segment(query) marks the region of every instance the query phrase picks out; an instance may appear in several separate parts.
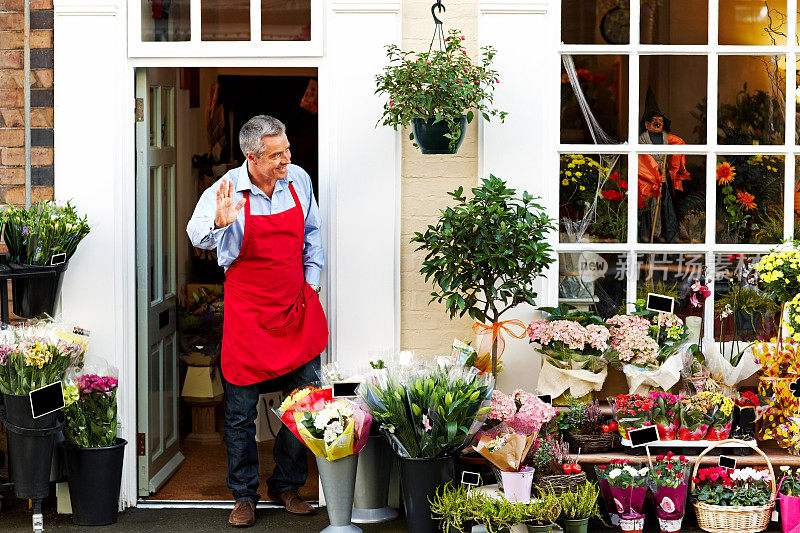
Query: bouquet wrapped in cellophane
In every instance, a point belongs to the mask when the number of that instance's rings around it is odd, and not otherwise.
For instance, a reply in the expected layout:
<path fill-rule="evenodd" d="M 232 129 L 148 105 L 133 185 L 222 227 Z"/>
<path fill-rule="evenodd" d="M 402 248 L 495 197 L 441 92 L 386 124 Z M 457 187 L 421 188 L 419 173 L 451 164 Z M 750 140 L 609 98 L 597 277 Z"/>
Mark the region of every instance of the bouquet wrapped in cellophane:
<path fill-rule="evenodd" d="M 495 382 L 491 375 L 481 374 L 475 367 L 467 367 L 454 362 L 447 365 L 421 365 L 410 369 L 396 366 L 375 371 L 369 375 L 358 389 L 358 395 L 381 426 L 381 431 L 388 440 L 397 454 L 404 457 L 418 458 L 422 457 L 429 458 L 456 454 L 468 444 L 485 421 L 490 409 L 490 401 Z"/>
<path fill-rule="evenodd" d="M 345 398 L 334 399 L 330 388 L 318 388 L 310 386 L 293 392 L 276 411 L 288 429 L 318 457 L 332 461 L 359 453 L 367 441 L 372 420 L 372 416 L 357 403 Z"/>
<path fill-rule="evenodd" d="M 66 325 L 50 321 L 41 321 L 17 326 L 6 326 L 0 332 L 0 393 L 23 395 L 41 387 L 63 380 L 69 367 L 81 367 L 88 342 L 88 337 L 69 333 Z"/>

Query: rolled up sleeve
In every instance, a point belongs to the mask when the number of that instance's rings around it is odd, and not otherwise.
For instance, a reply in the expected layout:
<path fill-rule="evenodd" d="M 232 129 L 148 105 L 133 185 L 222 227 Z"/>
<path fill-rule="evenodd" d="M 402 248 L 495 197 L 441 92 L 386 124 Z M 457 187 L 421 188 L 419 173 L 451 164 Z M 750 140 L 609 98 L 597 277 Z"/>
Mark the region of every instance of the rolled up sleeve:
<path fill-rule="evenodd" d="M 216 193 L 219 183 L 216 183 L 207 189 L 202 195 L 196 206 L 192 216 L 187 225 L 187 233 L 193 246 L 203 249 L 213 250 L 217 248 L 222 237 L 228 227 L 215 229 L 214 226 L 214 219 L 216 211 Z"/>
<path fill-rule="evenodd" d="M 307 284 L 319 285 L 322 269 L 324 265 L 324 252 L 322 244 L 321 225 L 321 219 L 319 209 L 314 196 L 310 178 L 307 174 L 305 176 L 309 193 L 309 200 L 306 210 L 303 257 L 304 273 Z"/>

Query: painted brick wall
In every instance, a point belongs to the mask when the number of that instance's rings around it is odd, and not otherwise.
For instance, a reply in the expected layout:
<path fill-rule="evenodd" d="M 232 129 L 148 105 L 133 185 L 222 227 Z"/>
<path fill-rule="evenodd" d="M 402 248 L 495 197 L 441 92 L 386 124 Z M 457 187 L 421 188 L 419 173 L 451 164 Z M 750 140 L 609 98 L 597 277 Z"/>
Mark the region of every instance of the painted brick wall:
<path fill-rule="evenodd" d="M 1 0 L 0 5 L 0 202 L 21 205 L 25 204 L 24 91 L 24 0 Z M 52 199 L 54 178 L 53 127 L 54 123 L 53 104 L 53 7 L 52 0 L 30 0 L 31 126 L 32 201 Z"/>
<path fill-rule="evenodd" d="M 468 319 L 451 320 L 441 304 L 433 303 L 429 306 L 431 287 L 419 273 L 423 256 L 408 242 L 415 232 L 423 230 L 437 219 L 442 206 L 450 200 L 446 193 L 462 186 L 467 190 L 478 184 L 478 161 L 477 126 L 475 121 L 466 129 L 466 137 L 457 155 L 423 155 L 408 141 L 408 131 L 403 133 L 402 168 L 401 303 L 401 344 L 403 349 L 411 349 L 427 355 L 448 355 L 453 338 L 474 338 L 471 329 L 472 321 Z M 427 51 L 435 27 L 430 12 L 431 0 L 403 0 L 402 48 Z M 458 28 L 465 34 L 468 51 L 472 57 L 477 57 L 478 1 L 445 2 L 446 11 L 437 16 L 444 22 L 444 30 Z"/>

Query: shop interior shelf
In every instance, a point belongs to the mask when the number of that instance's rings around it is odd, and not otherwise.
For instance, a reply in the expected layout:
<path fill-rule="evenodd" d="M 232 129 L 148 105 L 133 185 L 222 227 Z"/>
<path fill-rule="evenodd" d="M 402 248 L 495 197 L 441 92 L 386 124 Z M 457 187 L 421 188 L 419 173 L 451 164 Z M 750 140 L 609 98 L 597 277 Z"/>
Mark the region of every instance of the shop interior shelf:
<path fill-rule="evenodd" d="M 583 454 L 579 456 L 578 462 L 584 464 L 608 464 L 613 460 L 627 459 L 636 462 L 648 460 L 646 456 L 634 456 L 621 452 L 604 452 L 606 453 Z M 761 448 L 775 467 L 785 465 L 796 467 L 800 467 L 800 456 L 795 456 L 782 449 L 776 448 L 769 448 L 767 449 Z M 763 466 L 767 464 L 759 454 L 752 454 L 754 455 L 736 457 L 737 462 L 737 466 Z M 702 465 L 717 465 L 719 460 L 718 456 L 714 456 L 706 455 L 701 462 Z M 686 457 L 691 463 L 695 463 L 699 454 L 703 450 L 698 448 L 698 455 L 686 455 Z M 651 449 L 651 455 L 654 455 L 654 450 Z M 657 455 L 661 451 L 655 451 Z"/>

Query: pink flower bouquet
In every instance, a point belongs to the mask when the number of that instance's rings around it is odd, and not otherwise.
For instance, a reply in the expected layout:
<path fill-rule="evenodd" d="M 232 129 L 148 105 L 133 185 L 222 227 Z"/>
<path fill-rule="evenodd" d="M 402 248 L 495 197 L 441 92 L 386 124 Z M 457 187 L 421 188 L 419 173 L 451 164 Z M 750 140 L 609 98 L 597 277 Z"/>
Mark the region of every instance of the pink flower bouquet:
<path fill-rule="evenodd" d="M 479 434 L 495 437 L 505 432 L 510 431 L 524 435 L 537 435 L 542 425 L 555 417 L 557 412 L 553 406 L 544 402 L 536 395 L 520 389 L 515 390 L 511 395 L 507 395 L 496 389 L 492 392 L 491 407 L 487 421 Z"/>
<path fill-rule="evenodd" d="M 540 352 L 549 358 L 551 363 L 562 368 L 573 369 L 586 369 L 595 372 L 606 365 L 604 360 L 599 360 L 608 348 L 608 343 L 610 335 L 608 328 L 603 325 L 591 324 L 584 326 L 574 320 L 537 320 L 528 325 L 528 335 L 531 342 L 537 342 L 541 345 Z"/>

